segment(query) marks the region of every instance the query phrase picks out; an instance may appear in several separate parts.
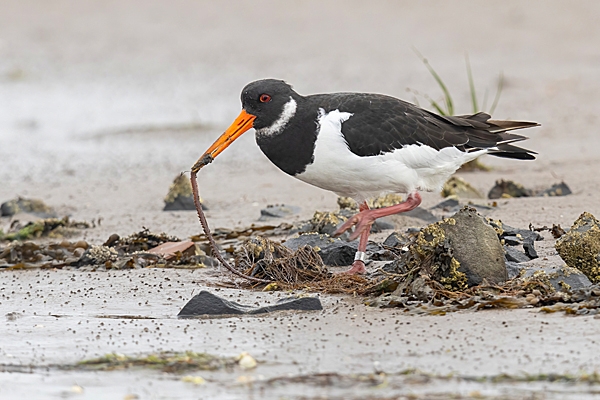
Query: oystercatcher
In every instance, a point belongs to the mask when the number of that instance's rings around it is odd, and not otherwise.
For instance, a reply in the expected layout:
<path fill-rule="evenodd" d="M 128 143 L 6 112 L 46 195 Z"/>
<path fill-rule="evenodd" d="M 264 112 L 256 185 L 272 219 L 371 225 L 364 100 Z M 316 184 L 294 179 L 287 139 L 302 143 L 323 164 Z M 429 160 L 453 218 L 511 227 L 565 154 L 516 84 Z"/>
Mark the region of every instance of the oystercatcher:
<path fill-rule="evenodd" d="M 251 128 L 255 129 L 256 142 L 262 151 L 275 165 L 288 174 L 312 185 L 355 199 L 359 206 L 359 213 L 346 221 L 333 235 L 338 236 L 356 225 L 349 239 L 360 239 L 354 263 L 348 273 L 365 273 L 365 252 L 371 225 L 377 218 L 412 210 L 422 202 L 418 191 L 440 191 L 443 184 L 461 165 L 486 153 L 501 157 L 525 160 L 535 159 L 534 152 L 514 145 L 527 137 L 507 132 L 539 125 L 532 122 L 490 120 L 490 115 L 480 112 L 472 115 L 454 116 L 441 116 L 396 98 L 379 94 L 357 93 L 337 93 L 303 96 L 295 92 L 290 85 L 281 80 L 266 79 L 249 83 L 241 93 L 242 111 L 230 127 L 215 141 L 194 166 L 195 171 L 212 160 L 241 135 Z M 405 202 L 379 209 L 369 209 L 366 199 L 383 194 L 397 192 L 409 194 Z"/>

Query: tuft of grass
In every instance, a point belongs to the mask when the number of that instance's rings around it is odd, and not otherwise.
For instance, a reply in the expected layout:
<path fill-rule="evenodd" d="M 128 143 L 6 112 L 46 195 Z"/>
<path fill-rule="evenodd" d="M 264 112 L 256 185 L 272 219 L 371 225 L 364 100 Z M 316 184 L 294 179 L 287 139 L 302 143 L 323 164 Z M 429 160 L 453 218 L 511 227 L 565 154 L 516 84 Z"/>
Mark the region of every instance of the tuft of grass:
<path fill-rule="evenodd" d="M 414 46 L 413 50 L 426 67 L 439 86 L 444 96 L 442 104 L 436 101 L 426 94 L 423 96 L 440 115 L 447 116 L 453 116 L 455 111 L 451 94 L 443 80 L 428 61 Z M 473 114 L 484 111 L 487 100 L 487 88 L 484 94 L 482 106 L 480 107 L 477 98 L 477 91 L 474 80 L 468 53 L 466 53 L 465 58 L 467 77 L 471 102 L 471 106 Z M 487 113 L 491 115 L 495 110 L 498 104 L 504 85 L 504 76 L 501 71 L 499 77 L 495 95 L 491 106 Z M 479 170 L 488 171 L 492 168 L 480 162 L 478 158 L 463 165 L 460 170 L 467 171 Z M 415 91 L 411 91 L 415 94 L 419 93 Z"/>
<path fill-rule="evenodd" d="M 422 95 L 438 113 L 444 116 L 449 116 L 454 115 L 455 111 L 454 103 L 451 94 L 443 80 L 426 58 L 414 47 L 413 50 L 428 70 L 439 86 L 443 94 L 443 102 L 438 102 L 427 95 Z M 477 92 L 469 59 L 468 54 L 465 54 L 465 59 L 468 83 L 471 102 L 471 107 L 474 114 L 478 112 L 485 111 L 485 106 L 487 98 L 487 90 L 484 95 L 484 100 L 480 108 L 477 98 Z M 499 76 L 498 83 L 494 99 L 490 108 L 487 112 L 492 115 L 498 104 L 504 85 L 504 76 L 502 71 Z"/>

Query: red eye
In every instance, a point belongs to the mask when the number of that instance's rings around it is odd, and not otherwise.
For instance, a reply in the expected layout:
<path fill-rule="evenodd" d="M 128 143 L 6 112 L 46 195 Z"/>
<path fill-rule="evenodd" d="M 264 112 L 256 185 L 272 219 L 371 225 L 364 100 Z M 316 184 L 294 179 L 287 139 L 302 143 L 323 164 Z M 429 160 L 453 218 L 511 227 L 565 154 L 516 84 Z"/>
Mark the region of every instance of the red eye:
<path fill-rule="evenodd" d="M 271 96 L 267 94 L 261 94 L 259 98 L 259 101 L 263 103 L 266 103 L 271 101 Z"/>

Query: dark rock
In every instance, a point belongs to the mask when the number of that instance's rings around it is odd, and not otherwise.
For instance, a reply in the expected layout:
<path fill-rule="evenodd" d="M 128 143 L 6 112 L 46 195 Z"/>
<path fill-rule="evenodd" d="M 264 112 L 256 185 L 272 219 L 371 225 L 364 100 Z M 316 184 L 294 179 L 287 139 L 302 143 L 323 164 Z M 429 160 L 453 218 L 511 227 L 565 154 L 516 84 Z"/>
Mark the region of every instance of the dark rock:
<path fill-rule="evenodd" d="M 264 209 L 260 210 L 261 214 L 259 221 L 263 221 L 272 218 L 283 218 L 292 216 L 297 214 L 301 211 L 300 207 L 289 205 L 282 204 L 280 205 L 269 205 Z"/>
<path fill-rule="evenodd" d="M 443 201 L 432 207 L 431 209 L 440 209 L 444 211 L 458 211 L 459 203 L 458 199 L 452 198 L 448 198 Z"/>
<path fill-rule="evenodd" d="M 534 242 L 530 240 L 526 240 L 523 244 L 523 249 L 525 250 L 525 254 L 531 259 L 539 258 L 537 252 L 534 247 Z"/>
<path fill-rule="evenodd" d="M 600 222 L 590 213 L 584 211 L 574 223 L 569 232 L 563 235 L 556 243 L 555 247 L 561 257 L 568 266 L 579 269 L 582 272 L 594 283 L 600 283 Z"/>
<path fill-rule="evenodd" d="M 518 262 L 508 261 L 506 262 L 506 266 L 508 277 L 508 279 L 512 279 L 520 275 L 521 271 L 526 268 L 525 267 L 520 265 Z"/>
<path fill-rule="evenodd" d="M 398 232 L 394 232 L 391 234 L 384 240 L 383 245 L 389 247 L 402 247 L 406 245 L 407 244 L 407 240 L 403 235 Z"/>
<path fill-rule="evenodd" d="M 562 182 L 561 183 L 552 185 L 553 186 L 537 194 L 537 196 L 551 196 L 549 197 L 558 196 L 564 196 L 572 194 L 572 192 L 566 183 Z"/>
<path fill-rule="evenodd" d="M 338 238 L 334 239 L 324 234 L 308 233 L 310 234 L 303 234 L 295 238 L 288 239 L 283 245 L 294 251 L 304 246 L 309 246 L 314 248 L 322 259 L 325 265 L 336 266 L 344 266 L 353 264 L 355 254 L 358 248 L 358 241 L 347 242 Z M 367 246 L 367 256 L 379 250 L 380 247 L 370 242 Z"/>
<path fill-rule="evenodd" d="M 592 283 L 580 270 L 564 265 L 559 267 L 553 266 L 537 266 L 526 268 L 524 274 L 524 278 L 548 279 L 548 282 L 558 291 L 562 291 L 564 292 L 581 289 L 591 286 Z"/>
<path fill-rule="evenodd" d="M 167 195 L 164 200 L 165 204 L 163 211 L 188 211 L 195 210 L 195 207 L 191 184 L 189 179 L 186 175 L 180 174 L 174 180 L 170 187 Z M 206 209 L 206 207 L 202 204 L 202 209 Z M 200 200 L 201 204 L 202 200 Z"/>
<path fill-rule="evenodd" d="M 453 256 L 460 264 L 458 270 L 466 275 L 468 287 L 480 284 L 484 279 L 492 283 L 501 283 L 507 280 L 507 274 L 504 251 L 495 230 L 488 224 L 484 218 L 477 213 L 475 209 L 468 207 L 464 208 L 440 225 L 445 232 L 453 249 Z"/>
<path fill-rule="evenodd" d="M 518 263 L 526 262 L 530 261 L 530 257 L 526 254 L 523 252 L 512 246 L 505 246 L 504 248 L 506 253 L 505 254 L 506 261 Z"/>
<path fill-rule="evenodd" d="M 513 181 L 497 180 L 495 185 L 488 194 L 489 199 L 507 198 L 516 197 L 528 197 L 532 195 L 532 191 L 523 187 L 522 185 L 514 182 Z"/>
<path fill-rule="evenodd" d="M 523 243 L 522 239 L 520 239 L 516 236 L 503 236 L 504 242 L 507 246 L 515 246 L 519 245 Z"/>
<path fill-rule="evenodd" d="M 378 219 L 372 224 L 371 228 L 370 233 L 377 233 L 381 232 L 385 230 L 390 230 L 395 228 L 394 224 L 389 217 L 386 217 Z"/>
<path fill-rule="evenodd" d="M 405 212 L 399 215 L 415 218 L 417 218 L 429 223 L 438 221 L 440 219 L 437 217 L 429 211 L 423 208 L 419 207 L 418 207 L 410 211 L 406 212 Z M 392 228 L 393 230 L 393 225 Z"/>
<path fill-rule="evenodd" d="M 334 239 L 324 234 L 309 233 L 307 234 L 302 234 L 297 237 L 288 239 L 282 244 L 290 249 L 295 251 L 304 246 L 318 247 L 320 249 L 329 245 L 337 240 L 342 241 L 339 239 Z"/>
<path fill-rule="evenodd" d="M 163 211 L 190 211 L 196 209 L 192 195 L 187 196 L 179 195 L 167 203 L 166 201 L 164 206 Z M 202 205 L 202 209 L 206 210 L 206 206 Z"/>
<path fill-rule="evenodd" d="M 43 201 L 36 199 L 30 199 L 19 197 L 18 198 L 5 202 L 0 205 L 0 216 L 12 216 L 21 212 L 29 213 L 41 218 L 56 218 L 57 215 L 52 208 L 46 205 Z"/>
<path fill-rule="evenodd" d="M 272 305 L 257 307 L 247 306 L 221 298 L 207 291 L 201 291 L 198 295 L 194 296 L 179 312 L 178 317 L 191 317 L 205 315 L 229 315 L 252 314 L 260 314 L 284 310 L 297 310 L 310 311 L 323 309 L 319 298 L 315 297 L 291 297 L 282 299 Z"/>

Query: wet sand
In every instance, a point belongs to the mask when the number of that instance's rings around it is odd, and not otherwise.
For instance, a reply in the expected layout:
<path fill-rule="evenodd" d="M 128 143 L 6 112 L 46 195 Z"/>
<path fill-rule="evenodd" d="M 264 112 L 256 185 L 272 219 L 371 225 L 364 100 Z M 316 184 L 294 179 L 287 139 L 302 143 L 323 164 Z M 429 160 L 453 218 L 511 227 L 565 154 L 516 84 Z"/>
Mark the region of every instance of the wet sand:
<path fill-rule="evenodd" d="M 600 72 L 598 2 L 513 2 L 329 2 L 224 4 L 205 2 L 133 2 L 3 1 L 0 29 L 0 202 L 19 195 L 43 199 L 60 213 L 82 221 L 102 218 L 101 226 L 84 232 L 83 239 L 100 244 L 112 233 L 127 235 L 145 227 L 184 238 L 201 231 L 194 212 L 162 212 L 162 200 L 174 176 L 188 169 L 239 112 L 239 91 L 249 80 L 274 76 L 291 82 L 298 92 L 373 91 L 413 100 L 409 88 L 438 97 L 439 89 L 410 47 L 426 55 L 454 93 L 458 113 L 470 112 L 463 53 L 468 52 L 481 99 L 486 87 L 493 93 L 499 71 L 503 71 L 507 82 L 494 117 L 538 121 L 543 126 L 529 131 L 526 146 L 540 153 L 536 162 L 523 162 L 484 158 L 494 171 L 459 174 L 485 194 L 498 178 L 512 179 L 528 187 L 545 187 L 564 180 L 575 193 L 567 197 L 501 200 L 488 215 L 516 227 L 560 224 L 567 228 L 583 210 L 600 217 L 600 168 L 598 123 Z M 478 393 L 491 398 L 592 398 L 598 387 L 544 382 L 535 384 L 493 383 L 440 379 L 450 373 L 460 377 L 550 373 L 573 374 L 600 370 L 597 318 L 539 314 L 536 310 L 464 312 L 440 316 L 405 316 L 399 311 L 367 308 L 356 298 L 323 295 L 324 312 L 185 321 L 174 318 L 185 302 L 201 289 L 214 290 L 215 275 L 224 272 L 150 269 L 142 271 L 97 272 L 59 271 L 5 271 L 0 274 L 0 314 L 16 312 L 21 316 L 1 328 L 0 371 L 0 398 L 52 398 L 65 396 L 76 383 L 84 388 L 81 398 L 121 398 L 134 393 L 142 398 L 391 397 L 412 393 L 427 398 Z M 287 177 L 262 156 L 250 132 L 200 173 L 200 191 L 208 206 L 210 226 L 233 228 L 254 224 L 265 205 L 283 203 L 302 206 L 302 212 L 290 221 L 310 218 L 315 210 L 336 210 L 336 196 Z M 158 350 L 203 351 L 228 357 L 246 350 L 262 362 L 255 371 L 201 373 L 210 382 L 198 387 L 180 381 L 180 376 L 144 371 L 97 372 L 65 371 L 47 367 L 113 352 L 135 354 Z M 317 373 L 366 374 L 385 370 L 390 384 L 381 389 L 339 383 L 324 387 L 304 382 L 265 386 L 236 384 L 238 376 L 268 377 Z M 531 263 L 560 264 L 549 236 L 537 246 L 541 257 Z M 280 295 L 221 289 L 242 302 L 270 301 Z M 411 380 L 395 374 L 412 367 L 438 377 Z M 423 195 L 426 208 L 442 200 L 436 192 Z M 421 221 L 397 218 L 398 228 L 421 225 Z M 157 319 L 98 318 L 98 316 L 141 315 Z"/>

